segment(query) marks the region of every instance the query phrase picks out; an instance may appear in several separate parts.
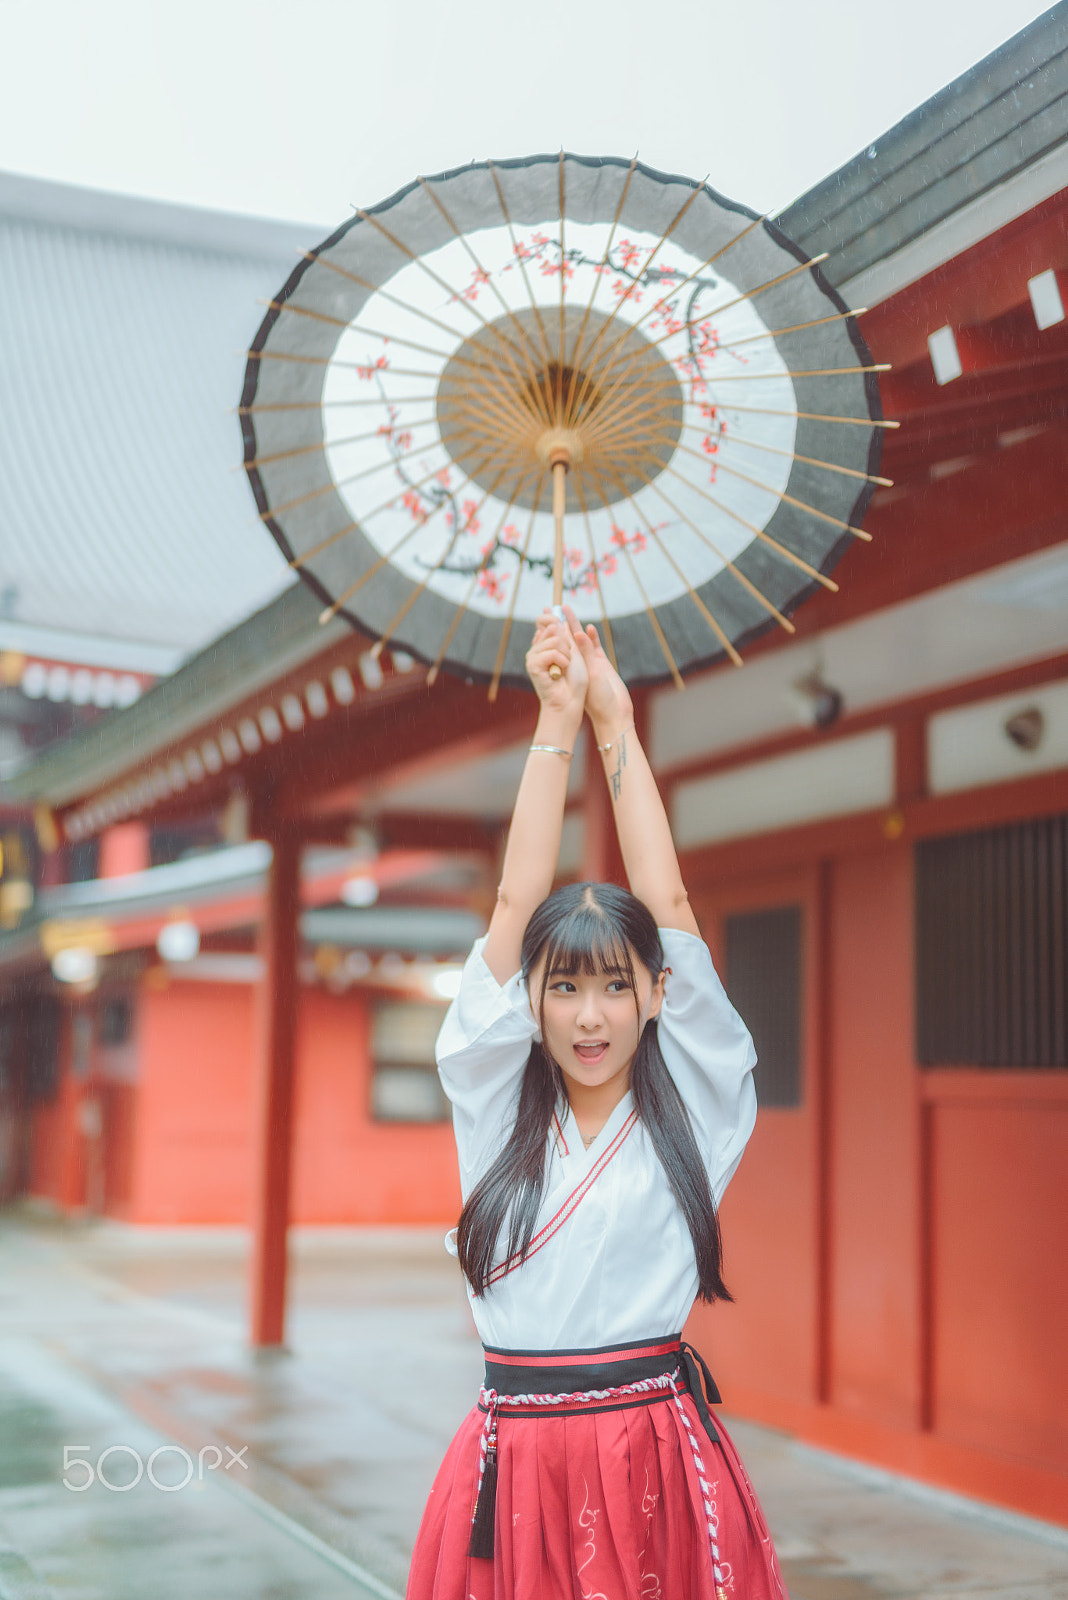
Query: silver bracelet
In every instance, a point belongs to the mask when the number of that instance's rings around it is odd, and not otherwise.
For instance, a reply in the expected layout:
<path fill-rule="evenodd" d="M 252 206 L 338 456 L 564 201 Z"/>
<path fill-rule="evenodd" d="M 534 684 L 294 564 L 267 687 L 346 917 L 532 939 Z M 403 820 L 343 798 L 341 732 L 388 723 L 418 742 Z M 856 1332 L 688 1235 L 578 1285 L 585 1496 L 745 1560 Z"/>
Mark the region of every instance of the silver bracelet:
<path fill-rule="evenodd" d="M 633 731 L 633 725 L 629 728 L 624 730 L 611 741 L 603 745 L 597 745 L 596 748 L 601 753 L 608 753 L 616 742 L 625 737 L 626 732 Z"/>
<path fill-rule="evenodd" d="M 531 752 L 539 751 L 556 754 L 570 760 L 572 756 L 572 752 L 562 748 L 544 744 L 532 743 L 529 748 Z"/>

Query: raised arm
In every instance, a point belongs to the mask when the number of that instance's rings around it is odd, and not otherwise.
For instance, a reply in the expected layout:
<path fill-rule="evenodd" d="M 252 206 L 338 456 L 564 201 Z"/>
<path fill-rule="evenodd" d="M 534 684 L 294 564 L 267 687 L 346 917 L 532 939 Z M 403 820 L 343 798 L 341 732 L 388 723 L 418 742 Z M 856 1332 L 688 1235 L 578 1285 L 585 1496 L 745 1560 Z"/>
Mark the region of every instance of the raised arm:
<path fill-rule="evenodd" d="M 699 928 L 687 898 L 664 804 L 634 727 L 633 705 L 628 691 L 605 653 L 593 624 L 583 631 L 572 611 L 566 611 L 578 651 L 582 654 L 589 680 L 585 703 L 608 783 L 620 847 L 631 892 L 649 908 L 659 926 L 699 934 Z"/>
<path fill-rule="evenodd" d="M 557 868 L 570 761 L 582 720 L 588 675 L 581 650 L 573 646 L 570 628 L 547 613 L 541 618 L 525 662 L 539 701 L 538 719 L 513 812 L 497 901 L 482 956 L 497 982 L 504 985 L 519 969 L 523 934 L 532 913 L 551 890 Z M 560 668 L 563 675 L 554 681 L 548 675 L 553 664 Z"/>

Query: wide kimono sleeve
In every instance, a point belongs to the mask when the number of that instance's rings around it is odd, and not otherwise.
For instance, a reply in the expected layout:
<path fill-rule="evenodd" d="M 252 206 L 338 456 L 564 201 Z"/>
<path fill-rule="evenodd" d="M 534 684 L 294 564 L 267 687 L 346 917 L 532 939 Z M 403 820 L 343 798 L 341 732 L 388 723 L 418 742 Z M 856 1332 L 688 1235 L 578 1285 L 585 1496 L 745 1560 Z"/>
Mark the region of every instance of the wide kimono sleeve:
<path fill-rule="evenodd" d="M 437 1040 L 436 1055 L 440 1079 L 452 1107 L 463 1199 L 503 1146 L 514 1123 L 521 1078 L 537 1028 L 522 977 L 518 973 L 504 985 L 498 983 L 484 960 L 485 935 L 474 943 L 463 969 L 459 990 L 445 1017 Z"/>
<path fill-rule="evenodd" d="M 700 937 L 680 930 L 660 929 L 666 965 L 671 969 L 666 979 L 663 1005 L 658 1024 L 658 1035 L 665 1062 L 689 1112 L 717 1205 L 741 1158 L 755 1122 L 757 1105 L 753 1077 L 756 1053 L 750 1033 L 729 1000 L 715 970 L 708 947 Z"/>

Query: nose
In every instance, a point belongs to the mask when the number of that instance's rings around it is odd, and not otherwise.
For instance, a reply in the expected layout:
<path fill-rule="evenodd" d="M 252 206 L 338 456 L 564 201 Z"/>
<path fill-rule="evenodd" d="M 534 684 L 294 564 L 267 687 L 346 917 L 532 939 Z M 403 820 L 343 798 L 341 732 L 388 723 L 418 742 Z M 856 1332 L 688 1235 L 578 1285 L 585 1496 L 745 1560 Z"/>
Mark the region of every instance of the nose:
<path fill-rule="evenodd" d="M 582 991 L 577 1018 L 578 1025 L 587 1030 L 592 1030 L 598 1027 L 603 1021 L 603 1010 L 597 990 L 592 987 Z"/>

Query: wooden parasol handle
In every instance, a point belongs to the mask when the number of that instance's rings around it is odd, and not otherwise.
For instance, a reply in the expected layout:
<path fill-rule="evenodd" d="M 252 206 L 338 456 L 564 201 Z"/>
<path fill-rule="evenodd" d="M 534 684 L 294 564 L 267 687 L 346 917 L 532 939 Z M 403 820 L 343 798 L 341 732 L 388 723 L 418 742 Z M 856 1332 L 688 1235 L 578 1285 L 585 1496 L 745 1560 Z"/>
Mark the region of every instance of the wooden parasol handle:
<path fill-rule="evenodd" d="M 553 606 L 555 610 L 562 606 L 563 596 L 563 569 L 564 553 L 563 528 L 566 498 L 566 476 L 570 463 L 570 454 L 566 448 L 559 446 L 553 450 L 550 459 L 553 476 L 553 511 L 555 530 L 553 570 Z M 549 676 L 554 682 L 562 676 L 561 669 L 555 665 L 549 668 Z"/>

